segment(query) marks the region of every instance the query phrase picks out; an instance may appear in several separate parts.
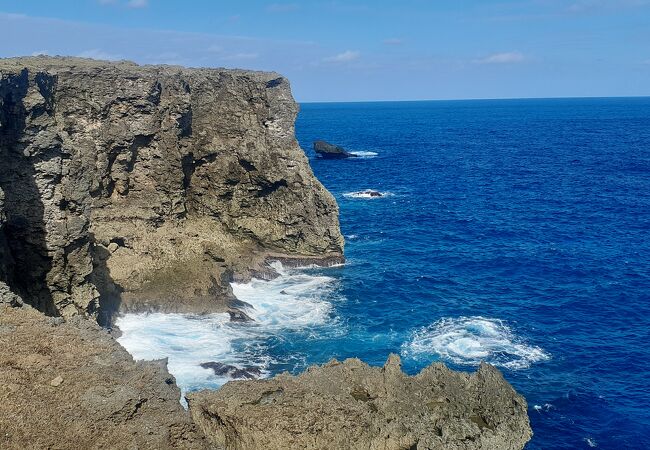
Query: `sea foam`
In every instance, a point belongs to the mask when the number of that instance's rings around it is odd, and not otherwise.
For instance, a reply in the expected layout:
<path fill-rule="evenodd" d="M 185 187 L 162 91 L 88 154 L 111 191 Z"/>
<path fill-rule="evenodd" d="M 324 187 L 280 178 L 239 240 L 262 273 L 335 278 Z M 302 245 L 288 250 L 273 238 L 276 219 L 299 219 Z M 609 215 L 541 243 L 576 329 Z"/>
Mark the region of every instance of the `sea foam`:
<path fill-rule="evenodd" d="M 479 316 L 471 317 L 445 318 L 414 332 L 410 341 L 402 345 L 402 355 L 418 360 L 429 359 L 436 356 L 459 365 L 477 365 L 482 361 L 498 366 L 514 370 L 526 368 L 533 363 L 549 359 L 549 355 L 544 352 L 541 348 L 527 344 L 513 332 L 503 321 Z"/>
<path fill-rule="evenodd" d="M 230 323 L 228 314 L 197 315 L 152 313 L 148 314 L 127 314 L 118 318 L 116 324 L 122 333 L 118 341 L 136 360 L 147 360 L 168 358 L 168 367 L 183 392 L 206 388 L 216 388 L 227 382 L 230 378 L 216 376 L 212 370 L 201 368 L 200 363 L 215 361 L 240 367 L 251 366 L 259 367 L 264 377 L 270 374 L 269 367 L 278 362 L 268 353 L 267 341 L 287 332 L 308 332 L 311 328 L 321 326 L 336 326 L 332 313 L 332 305 L 326 298 L 334 287 L 334 278 L 310 274 L 302 270 L 285 270 L 280 263 L 273 263 L 274 268 L 281 276 L 269 281 L 254 279 L 248 283 L 232 283 L 233 291 L 237 298 L 251 305 L 245 312 L 255 320 L 249 323 Z"/>
<path fill-rule="evenodd" d="M 350 151 L 349 153 L 354 155 L 358 157 L 366 158 L 370 158 L 374 157 L 378 155 L 378 153 L 370 151 Z"/>
<path fill-rule="evenodd" d="M 344 192 L 343 196 L 349 198 L 372 199 L 378 199 L 395 195 L 390 192 L 383 192 L 377 191 L 370 189 L 365 190 L 345 193 Z M 381 195 L 374 195 L 372 194 L 377 192 Z"/>

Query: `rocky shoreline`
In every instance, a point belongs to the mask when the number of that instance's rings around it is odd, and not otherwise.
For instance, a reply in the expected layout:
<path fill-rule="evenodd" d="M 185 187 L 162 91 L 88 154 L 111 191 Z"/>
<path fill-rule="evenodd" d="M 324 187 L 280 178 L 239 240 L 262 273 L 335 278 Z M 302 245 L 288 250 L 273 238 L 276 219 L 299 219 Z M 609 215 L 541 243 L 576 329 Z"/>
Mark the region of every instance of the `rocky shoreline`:
<path fill-rule="evenodd" d="M 334 362 L 294 379 L 284 375 L 268 381 L 229 382 L 221 391 L 192 394 L 189 400 L 191 416 L 179 404 L 180 393 L 164 362 L 135 362 L 107 331 L 115 314 L 130 312 L 230 313 L 232 321 L 248 320 L 229 283 L 277 276 L 267 261 L 278 260 L 289 266 L 334 265 L 344 262 L 337 203 L 313 174 L 293 134 L 297 108 L 286 79 L 275 73 L 113 63 L 75 58 L 30 57 L 0 60 L 0 340 L 5 350 L 0 357 L 0 448 L 17 448 L 521 448 L 531 436 L 525 403 L 492 367 L 482 367 L 476 375 L 454 373 L 437 364 L 413 378 L 403 374 L 394 358 L 382 369 L 368 367 L 358 361 Z M 297 421 L 290 429 L 283 426 L 289 410 L 299 411 L 298 397 L 311 399 L 301 417 L 314 417 L 315 422 Z M 241 402 L 258 390 L 264 399 L 234 415 L 221 406 Z M 352 425 L 361 406 L 373 428 L 371 434 Z M 290 396 L 264 396 L 272 384 L 271 392 L 295 392 Z M 265 423 L 273 428 L 260 441 L 259 430 Z M 445 402 L 424 400 L 434 393 Z M 404 410 L 404 402 L 416 403 L 417 408 Z M 372 401 L 357 398 L 364 391 Z"/>

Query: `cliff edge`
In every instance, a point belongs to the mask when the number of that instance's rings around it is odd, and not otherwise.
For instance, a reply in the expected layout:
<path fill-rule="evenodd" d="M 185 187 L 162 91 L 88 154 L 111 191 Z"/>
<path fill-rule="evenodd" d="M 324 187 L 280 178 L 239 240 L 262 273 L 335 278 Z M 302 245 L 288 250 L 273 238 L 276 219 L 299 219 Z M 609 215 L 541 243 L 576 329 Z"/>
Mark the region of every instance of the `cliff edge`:
<path fill-rule="evenodd" d="M 127 62 L 112 63 L 78 58 L 36 57 L 0 59 L 0 186 L 5 192 L 6 236 L 11 264 L 6 266 L 5 278 L 10 286 L 36 308 L 51 315 L 90 315 L 108 321 L 114 311 L 218 312 L 234 307 L 229 283 L 234 277 L 245 278 L 256 272 L 269 272 L 264 261 L 270 252 L 277 258 L 298 257 L 325 263 L 342 261 L 343 241 L 339 228 L 337 203 L 314 176 L 294 136 L 294 123 L 298 108 L 291 95 L 288 81 L 278 74 L 224 69 L 190 69 L 168 66 L 141 66 Z"/>

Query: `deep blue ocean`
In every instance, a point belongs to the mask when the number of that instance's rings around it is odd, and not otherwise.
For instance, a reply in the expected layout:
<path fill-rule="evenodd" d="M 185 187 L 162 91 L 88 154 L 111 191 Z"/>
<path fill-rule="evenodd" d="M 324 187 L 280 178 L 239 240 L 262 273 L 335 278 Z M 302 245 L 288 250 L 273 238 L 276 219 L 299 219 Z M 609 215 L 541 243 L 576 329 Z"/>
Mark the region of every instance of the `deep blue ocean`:
<path fill-rule="evenodd" d="M 450 350 L 435 338 L 460 333 L 468 346 L 466 354 L 481 353 L 472 343 L 493 345 L 485 359 L 500 364 L 505 376 L 527 399 L 534 434 L 530 449 L 590 448 L 650 448 L 650 98 L 625 99 L 576 99 L 303 104 L 296 126 L 297 138 L 310 157 L 314 173 L 337 198 L 349 264 L 335 272 L 345 301 L 336 306 L 336 314 L 349 323 L 350 332 L 308 352 L 319 362 L 330 356 L 357 356 L 372 364 L 382 364 L 388 352 L 401 353 L 406 370 L 414 372 L 438 358 L 459 369 L 473 369 L 462 361 L 465 349 Z M 373 157 L 334 161 L 316 159 L 310 147 L 315 139 L 324 139 L 350 150 L 378 153 Z M 343 194 L 372 188 L 393 195 L 369 199 L 350 197 Z M 496 335 L 477 316 L 507 328 L 507 337 Z M 408 348 L 418 333 L 421 348 Z M 546 357 L 534 354 L 539 348 Z"/>
<path fill-rule="evenodd" d="M 229 324 L 226 317 L 201 318 L 151 314 L 146 322 L 135 316 L 117 321 L 124 334 L 121 341 L 136 358 L 170 357 L 170 368 L 184 390 L 215 387 L 225 382 L 197 366 L 202 361 L 217 360 L 241 365 L 257 364 L 269 375 L 285 370 L 298 373 L 309 364 L 356 356 L 373 365 L 382 365 L 390 352 L 401 354 L 404 369 L 412 374 L 434 361 L 443 361 L 458 370 L 474 370 L 482 359 L 496 365 L 527 400 L 534 434 L 528 449 L 650 449 L 650 98 L 302 104 L 295 129 L 316 175 L 338 200 L 342 232 L 345 236 L 347 262 L 343 267 L 287 271 L 276 281 L 234 285 L 234 294 L 254 306 L 255 325 Z M 316 159 L 311 142 L 321 138 L 364 156 L 345 160 Z M 369 198 L 361 192 L 369 188 L 385 195 Z"/>

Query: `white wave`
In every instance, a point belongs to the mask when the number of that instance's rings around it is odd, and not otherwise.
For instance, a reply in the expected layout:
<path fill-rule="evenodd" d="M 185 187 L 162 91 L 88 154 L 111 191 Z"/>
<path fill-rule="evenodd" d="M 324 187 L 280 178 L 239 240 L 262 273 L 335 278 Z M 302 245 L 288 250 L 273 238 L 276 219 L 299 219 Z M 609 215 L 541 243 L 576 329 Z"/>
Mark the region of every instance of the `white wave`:
<path fill-rule="evenodd" d="M 343 196 L 349 198 L 375 199 L 381 198 L 394 195 L 389 192 L 382 192 L 370 189 L 365 189 L 365 190 L 353 192 L 345 193 L 344 192 Z"/>
<path fill-rule="evenodd" d="M 370 151 L 351 151 L 348 153 L 355 155 L 359 157 L 367 158 L 371 158 L 376 156 L 379 154 L 378 153 Z"/>
<path fill-rule="evenodd" d="M 527 368 L 533 363 L 549 359 L 549 355 L 544 352 L 541 348 L 529 345 L 513 334 L 511 330 L 502 320 L 478 316 L 473 317 L 445 318 L 414 332 L 411 340 L 402 346 L 402 354 L 413 359 L 429 359 L 433 356 L 438 356 L 444 360 L 463 365 L 477 365 L 482 361 L 513 370 Z"/>
<path fill-rule="evenodd" d="M 227 382 L 230 378 L 216 376 L 212 370 L 200 368 L 201 363 L 214 361 L 239 367 L 254 366 L 259 367 L 263 376 L 269 376 L 268 367 L 276 362 L 268 355 L 265 340 L 288 331 L 308 331 L 310 327 L 336 324 L 331 314 L 333 305 L 324 298 L 332 291 L 334 279 L 326 276 L 316 276 L 296 270 L 285 270 L 280 263 L 273 263 L 280 276 L 270 281 L 253 279 L 250 283 L 232 283 L 233 291 L 237 298 L 251 305 L 245 312 L 256 321 L 248 323 L 230 323 L 228 314 L 197 315 L 152 313 L 148 314 L 126 314 L 117 319 L 116 324 L 123 334 L 117 341 L 137 360 L 147 360 L 167 358 L 169 370 L 176 378 L 182 392 L 205 388 L 216 388 Z"/>

